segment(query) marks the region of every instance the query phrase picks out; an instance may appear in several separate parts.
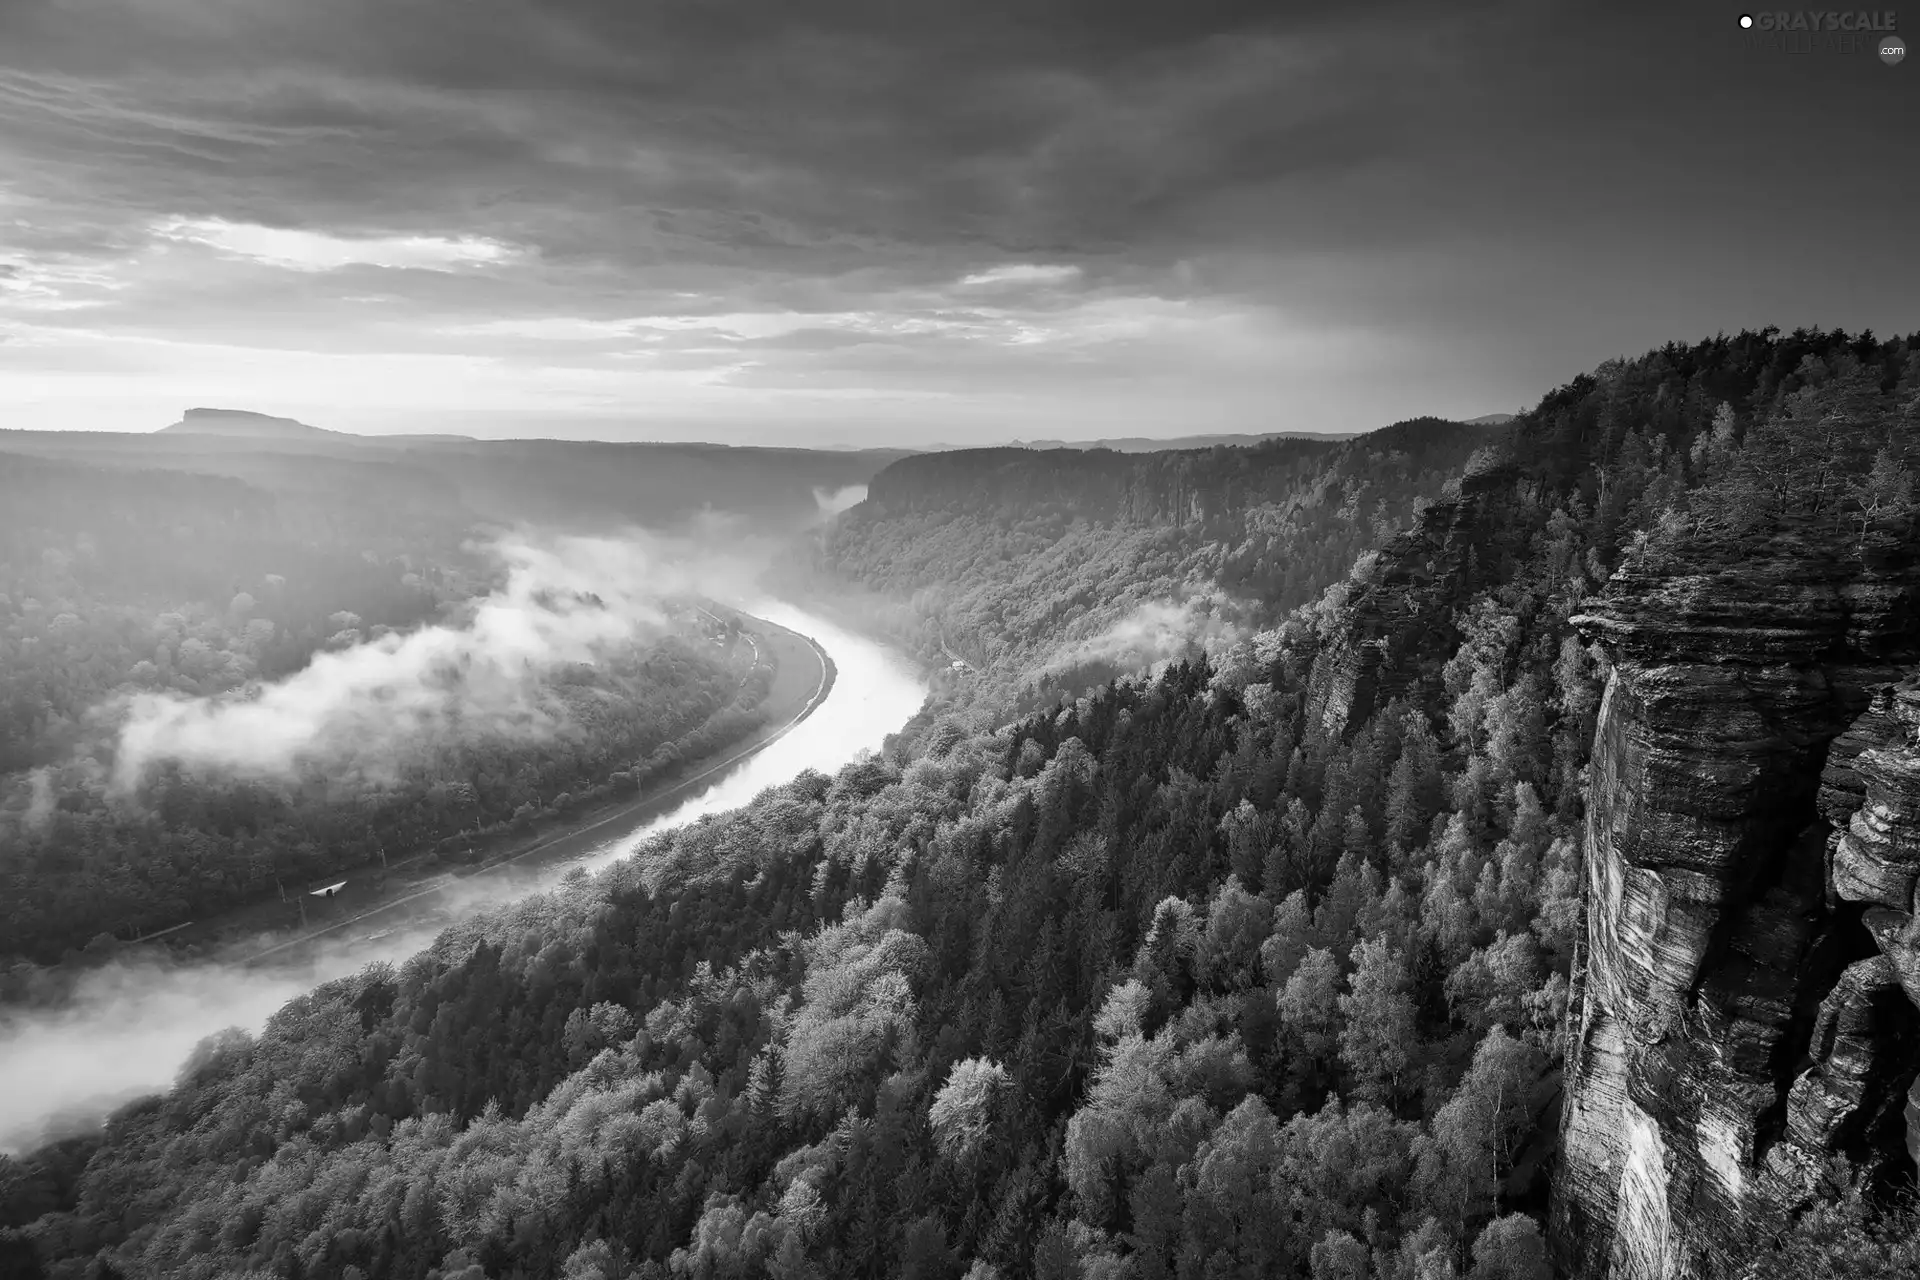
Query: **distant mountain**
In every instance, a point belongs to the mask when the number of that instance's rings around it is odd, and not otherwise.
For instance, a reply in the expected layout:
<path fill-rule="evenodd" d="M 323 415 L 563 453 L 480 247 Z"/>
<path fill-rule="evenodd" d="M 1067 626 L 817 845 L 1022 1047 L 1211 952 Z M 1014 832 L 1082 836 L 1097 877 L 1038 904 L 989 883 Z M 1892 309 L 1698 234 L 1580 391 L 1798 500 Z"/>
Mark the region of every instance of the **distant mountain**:
<path fill-rule="evenodd" d="M 1516 415 L 1509 413 L 1493 413 L 1466 420 L 1467 425 L 1482 426 L 1490 426 L 1505 425 L 1514 421 Z"/>
<path fill-rule="evenodd" d="M 1083 441 L 1045 440 L 1011 442 L 1011 447 L 1035 449 L 1106 449 L 1123 453 L 1143 453 L 1211 448 L 1217 446 L 1246 447 L 1274 440 L 1310 440 L 1331 442 L 1355 438 L 1358 433 L 1306 432 L 1275 432 L 1277 433 L 1205 435 L 1171 438 L 1126 437 Z"/>
<path fill-rule="evenodd" d="M 232 440 L 272 443 L 301 442 L 341 445 L 383 446 L 429 443 L 472 443 L 475 438 L 456 434 L 410 434 L 370 436 L 316 427 L 294 419 L 264 414 L 249 410 L 210 408 L 190 408 L 180 421 L 163 428 L 154 434 L 217 436 Z"/>
<path fill-rule="evenodd" d="M 866 484 L 881 468 L 907 455 L 904 450 L 835 451 L 757 448 L 697 443 L 619 443 L 541 439 L 503 441 L 454 436 L 374 436 L 327 430 L 292 419 L 248 411 L 195 408 L 169 427 L 148 433 L 0 429 L 0 461 L 14 453 L 117 469 L 153 469 L 230 477 L 283 499 L 293 497 L 353 520 L 367 520 L 365 508 L 400 509 L 457 539 L 472 525 L 530 522 L 555 530 L 587 531 L 632 525 L 669 529 L 709 511 L 735 514 L 759 530 L 795 530 L 821 520 L 826 496 Z"/>
<path fill-rule="evenodd" d="M 1348 576 L 1359 555 L 1412 524 L 1488 437 L 1487 429 L 1425 417 L 1350 439 L 1315 436 L 1271 439 L 1248 448 L 1118 451 L 1005 447 L 916 454 L 896 461 L 872 476 L 865 499 L 823 530 L 809 560 L 790 576 L 901 643 L 931 667 L 974 672 L 963 695 L 997 715 L 1074 695 L 1184 650 L 1191 638 L 1221 638 L 1278 618 Z"/>
<path fill-rule="evenodd" d="M 163 433 L 213 435 L 260 440 L 295 440 L 340 439 L 347 434 L 312 426 L 290 418 L 277 417 L 247 410 L 208 408 L 189 408 L 180 421 L 160 429 Z"/>

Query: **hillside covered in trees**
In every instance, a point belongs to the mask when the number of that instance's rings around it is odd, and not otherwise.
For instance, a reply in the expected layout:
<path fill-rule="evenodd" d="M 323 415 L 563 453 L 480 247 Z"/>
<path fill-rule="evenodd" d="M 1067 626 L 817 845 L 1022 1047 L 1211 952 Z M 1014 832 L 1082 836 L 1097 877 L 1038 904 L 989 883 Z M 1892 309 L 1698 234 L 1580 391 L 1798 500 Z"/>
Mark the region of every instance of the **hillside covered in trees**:
<path fill-rule="evenodd" d="M 595 600 L 556 603 L 536 575 L 520 595 L 500 596 L 514 578 L 463 506 L 432 489 L 400 493 L 309 459 L 302 484 L 277 489 L 223 475 L 76 463 L 0 452 L 0 959 L 54 960 L 105 933 L 127 938 L 260 898 L 318 875 L 462 835 L 485 837 L 624 787 L 751 730 L 768 680 L 744 645 L 724 656 L 684 622 L 634 628 L 603 649 L 570 643 L 609 615 Z M 135 746 L 127 725 L 174 726 L 174 738 L 254 708 L 263 745 L 367 716 L 380 723 L 439 718 L 403 748 L 383 732 L 275 764 L 235 749 L 221 765 L 158 754 L 133 777 L 125 772 Z M 521 691 L 499 659 L 517 633 L 488 616 L 532 624 L 540 679 Z M 529 559 L 525 573 L 561 572 Z"/>
<path fill-rule="evenodd" d="M 0 429 L 0 453 L 145 473 L 171 472 L 236 479 L 309 509 L 309 517 L 372 530 L 497 524 L 536 523 L 546 528 L 579 531 L 629 524 L 658 529 L 681 527 L 692 521 L 719 519 L 733 532 L 788 533 L 818 517 L 821 495 L 864 484 L 904 450 L 827 450 L 739 447 L 702 443 L 625 443 L 539 439 L 486 441 L 452 437 L 373 437 L 321 430 L 285 420 L 263 419 L 267 428 L 237 436 L 207 429 L 182 431 L 191 421 L 148 434 Z"/>
<path fill-rule="evenodd" d="M 1420 418 L 1349 440 L 1277 439 L 1246 448 L 1192 449 L 1133 454 L 1110 451 L 991 449 L 914 456 L 894 463 L 874 477 L 867 499 L 822 530 L 811 567 L 821 591 L 850 594 L 852 609 L 937 668 L 966 663 L 964 699 L 1029 709 L 1061 694 L 1071 696 L 1156 660 L 1196 656 L 1201 649 L 1241 638 L 1313 598 L 1344 575 L 1357 556 L 1410 524 L 1472 453 L 1495 438 L 1486 428 Z"/>
<path fill-rule="evenodd" d="M 1571 996 L 1581 988 L 1591 914 L 1580 829 L 1598 796 L 1589 766 L 1606 667 L 1572 620 L 1644 586 L 1644 567 L 1712 545 L 1870 559 L 1913 543 L 1920 441 L 1920 340 L 1766 330 L 1616 361 L 1547 395 L 1433 503 L 1277 627 L 1146 680 L 1122 680 L 988 734 L 937 712 L 833 779 L 809 772 L 740 810 L 664 836 L 609 873 L 458 928 L 399 969 L 377 967 L 293 1001 L 257 1038 L 236 1031 L 205 1042 L 170 1093 L 124 1108 L 102 1133 L 0 1165 L 0 1247 L 20 1274 L 339 1277 L 931 1277 L 1150 1280 L 1256 1275 L 1334 1280 L 1545 1280 Z M 1824 1187 L 1821 1206 L 1782 1205 L 1748 1240 L 1759 1274 L 1911 1275 L 1920 1255 L 1912 1223 L 1881 1210 L 1898 1177 Z M 975 574 L 1006 600 L 1043 590 L 1005 559 Z"/>

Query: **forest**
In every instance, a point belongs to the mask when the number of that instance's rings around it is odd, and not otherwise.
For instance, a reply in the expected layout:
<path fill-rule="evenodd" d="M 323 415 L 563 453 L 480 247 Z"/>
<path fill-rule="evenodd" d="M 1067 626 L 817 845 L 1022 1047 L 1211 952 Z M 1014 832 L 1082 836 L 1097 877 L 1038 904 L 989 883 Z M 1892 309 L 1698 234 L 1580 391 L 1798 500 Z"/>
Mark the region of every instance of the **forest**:
<path fill-rule="evenodd" d="M 0 429 L 0 453 L 101 469 L 223 477 L 275 495 L 278 505 L 343 531 L 409 529 L 415 538 L 479 523 L 573 529 L 632 524 L 659 530 L 709 520 L 732 534 L 787 534 L 818 519 L 821 495 L 864 484 L 882 467 L 904 455 L 904 450 L 834 450 L 737 447 L 700 443 L 623 443 L 542 439 L 481 441 L 461 437 L 361 436 L 272 419 L 243 437 L 196 429 L 192 410 L 187 420 L 148 434 Z"/>
<path fill-rule="evenodd" d="M 620 1280 L 905 1276 L 960 1280 L 1214 1280 L 1547 1280 L 1545 1215 L 1558 1122 L 1568 1009 L 1586 931 L 1581 840 L 1604 661 L 1570 623 L 1636 564 L 1789 545 L 1864 560 L 1911 543 L 1920 513 L 1920 339 L 1768 330 L 1664 348 L 1575 379 L 1458 458 L 1428 503 L 1406 502 L 1313 600 L 1276 602 L 1250 635 L 990 728 L 957 685 L 878 752 L 830 776 L 808 772 L 740 809 L 661 836 L 612 870 L 457 927 L 401 967 L 375 966 L 290 1002 L 257 1036 L 236 1029 L 204 1041 L 168 1092 L 123 1107 L 100 1132 L 0 1163 L 0 1265 L 23 1277 L 199 1276 Z M 1920 1237 L 1895 1185 L 1836 1186 L 1824 1205 L 1780 1209 L 1754 1274 L 1893 1278 L 1920 1270 Z M 938 563 L 911 561 L 906 535 L 826 532 L 815 563 L 899 594 L 955 565 L 983 602 L 1048 594 L 1000 522 L 960 519 Z M 1088 598 L 996 617 L 1002 645 L 1039 652 Z"/>
<path fill-rule="evenodd" d="M 318 658 L 395 657 L 408 636 L 455 618 L 502 585 L 501 565 L 468 539 L 471 526 L 432 507 L 396 503 L 356 512 L 351 485 L 308 493 L 263 488 L 228 476 L 87 465 L 0 453 L 0 959 L 51 963 L 82 948 L 165 928 L 294 888 L 312 877 L 449 841 L 483 840 L 628 789 L 754 729 L 768 678 L 743 646 L 721 658 L 696 628 L 666 631 L 545 672 L 540 689 L 554 732 L 531 736 L 474 730 L 439 736 L 370 773 L 333 755 L 252 775 L 163 759 L 128 788 L 114 771 L 130 700 L 234 702 L 307 670 Z"/>
<path fill-rule="evenodd" d="M 893 463 L 873 479 L 868 499 L 823 531 L 808 567 L 821 591 L 846 598 L 854 613 L 936 667 L 967 663 L 965 700 L 1001 711 L 1032 710 L 1059 696 L 1071 697 L 1157 660 L 1194 657 L 1208 644 L 1232 643 L 1343 579 L 1356 557 L 1411 524 L 1473 452 L 1494 438 L 1482 427 L 1418 418 L 1345 442 L 1287 438 L 1253 446 L 1140 454 L 1071 450 L 974 450 L 916 456 Z"/>

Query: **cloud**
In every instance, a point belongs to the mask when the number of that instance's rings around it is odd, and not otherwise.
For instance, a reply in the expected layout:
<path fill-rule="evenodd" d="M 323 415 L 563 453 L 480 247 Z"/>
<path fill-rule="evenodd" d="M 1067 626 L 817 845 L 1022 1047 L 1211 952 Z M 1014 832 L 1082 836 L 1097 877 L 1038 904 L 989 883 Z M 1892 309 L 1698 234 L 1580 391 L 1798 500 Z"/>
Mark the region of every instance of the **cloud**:
<path fill-rule="evenodd" d="M 31 771 L 28 776 L 29 800 L 23 816 L 23 823 L 28 830 L 37 831 L 45 826 L 54 812 L 57 800 L 48 769 L 42 768 Z"/>
<path fill-rule="evenodd" d="M 112 291 L 123 287 L 123 283 L 112 275 L 83 260 L 78 261 L 49 258 L 30 262 L 0 262 L 0 307 L 17 311 L 36 312 L 73 311 L 108 305 Z"/>
<path fill-rule="evenodd" d="M 1078 278 L 1082 269 L 1073 265 L 1051 265 L 1022 263 L 999 266 L 962 277 L 959 283 L 963 286 L 986 286 L 1008 284 L 1061 284 Z"/>
<path fill-rule="evenodd" d="M 173 693 L 136 695 L 126 706 L 115 755 L 115 784 L 131 789 L 158 760 L 247 776 L 276 776 L 314 762 L 386 778 L 416 749 L 477 736 L 546 737 L 564 725 L 567 715 L 539 678 L 560 665 L 593 661 L 611 648 L 648 637 L 663 626 L 662 599 L 725 581 L 736 572 L 709 558 L 696 569 L 688 549 L 636 533 L 623 537 L 504 538 L 491 549 L 507 568 L 505 584 L 468 608 L 462 621 L 424 627 L 317 654 L 306 667 L 289 677 L 230 696 L 189 698 Z"/>
<path fill-rule="evenodd" d="M 292 0 L 184 0 L 130 9 L 107 0 L 74 0 L 0 26 L 0 102 L 21 124 L 4 148 L 24 161 L 65 159 L 59 181 L 14 181 L 31 200 L 84 204 L 90 218 L 145 223 L 155 216 L 342 235 L 344 226 L 387 234 L 532 244 L 557 264 L 687 269 L 813 276 L 882 263 L 941 274 L 951 269 L 920 255 L 991 261 L 1012 247 L 1084 242 L 1087 216 L 1156 222 L 1164 211 L 1109 199 L 1116 185 L 1166 195 L 1175 179 L 1200 192 L 1279 160 L 1231 144 L 1269 116 L 1316 119 L 1335 69 L 1279 52 L 1287 41 L 1321 42 L 1311 10 L 1285 19 L 1261 3 L 1203 3 L 1157 14 L 1149 4 L 1035 5 L 1027 12 L 909 0 L 878 23 L 867 4 L 833 0 L 798 17 L 783 5 L 726 0 L 698 7 L 503 0 L 479 14 L 453 0 L 423 0 L 402 8 L 351 0 L 322 13 Z"/>
<path fill-rule="evenodd" d="M 463 337 L 502 337 L 550 342 L 605 342 L 633 338 L 634 321 L 604 320 L 563 316 L 523 317 L 507 318 L 449 327 L 444 332 Z"/>
<path fill-rule="evenodd" d="M 1201 651 L 1223 652 L 1243 636 L 1243 627 L 1231 617 L 1232 603 L 1224 597 L 1209 593 L 1192 595 L 1184 600 L 1164 599 L 1144 602 L 1093 636 L 1062 644 L 1040 665 L 1043 671 L 1056 672 L 1100 664 L 1126 670 L 1143 669 Z"/>
<path fill-rule="evenodd" d="M 937 415 L 863 409 L 848 425 L 877 435 L 1052 434 L 1060 417 L 1186 433 L 1196 412 L 1241 430 L 1369 426 L 1412 414 L 1504 407 L 1611 352 L 1684 334 L 1798 316 L 1887 327 L 1911 323 L 1895 272 L 1836 273 L 1819 253 L 1782 254 L 1814 222 L 1840 243 L 1898 244 L 1914 178 L 1883 158 L 1898 142 L 1889 78 L 1855 76 L 1845 58 L 1755 60 L 1731 48 L 1728 24 L 1688 10 L 1486 0 L 1465 3 L 1077 0 L 974 6 L 935 0 L 632 4 L 606 0 L 334 0 L 24 0 L 0 7 L 0 238 L 37 287 L 0 289 L 0 321 L 31 328 L 44 352 L 71 330 L 258 350 L 476 356 L 511 373 L 592 368 L 524 432 L 595 395 L 627 427 L 756 420 L 765 440 L 811 418 L 799 388 L 849 389 L 875 363 L 898 383 L 926 350 L 961 350 L 977 399 L 925 382 L 898 393 L 941 402 Z M 1194 348 L 1178 324 L 1131 332 L 1078 330 L 1084 395 L 1053 378 L 1040 399 L 1016 346 L 1047 347 L 1064 308 L 1093 305 L 1267 314 L 1238 328 L 1290 340 L 1167 377 Z M 77 389 L 16 393 L 73 417 L 160 396 L 157 378 L 105 364 L 87 373 L 72 352 Z M 1409 357 L 1359 379 L 1289 339 L 1322 320 Z M 427 386 L 453 409 L 493 413 L 490 388 L 438 379 L 423 365 L 351 390 L 415 405 Z M 655 350 L 690 377 L 607 388 L 600 373 L 643 366 Z M 1780 189 L 1767 178 L 1783 155 L 1819 155 L 1824 181 Z M 1100 390 L 1142 368 L 1156 371 L 1117 405 Z M 1703 153 L 1669 145 L 1673 136 L 1720 139 Z M 742 342 L 779 352 L 744 365 Z"/>
<path fill-rule="evenodd" d="M 813 492 L 822 515 L 828 517 L 839 514 L 866 500 L 869 486 L 862 484 L 845 486 L 833 491 L 816 487 Z"/>
<path fill-rule="evenodd" d="M 499 242 L 477 237 L 452 238 L 425 236 L 344 237 L 308 230 L 231 223 L 220 219 L 169 218 L 155 225 L 153 233 L 165 239 L 198 243 L 230 255 L 296 271 L 328 271 L 355 265 L 402 269 L 446 270 L 461 266 L 492 264 L 508 260 L 517 251 Z"/>
<path fill-rule="evenodd" d="M 1317 120 L 1334 70 L 1287 47 L 1322 42 L 1313 13 L 1283 21 L 1259 3 L 1103 7 L 1097 18 L 1055 5 L 1006 12 L 910 2 L 881 24 L 855 0 L 831 0 L 799 18 L 782 6 L 733 0 L 692 8 L 503 0 L 483 15 L 436 0 L 394 10 L 354 0 L 323 18 L 291 0 L 183 0 L 122 12 L 100 0 L 73 0 L 0 25 L 0 108 L 21 123 L 0 142 L 0 190 L 40 230 L 21 250 L 45 272 L 58 260 L 114 287 L 57 281 L 0 317 L 31 327 L 40 362 L 0 363 L 0 395 L 65 419 L 117 423 L 142 398 L 242 402 L 261 384 L 287 412 L 398 430 L 434 395 L 476 413 L 526 401 L 523 431 L 589 412 L 607 424 L 584 433 L 682 435 L 756 421 L 762 441 L 825 419 L 896 442 L 1028 433 L 1066 418 L 1167 415 L 1150 397 L 1115 406 L 1074 389 L 1178 365 L 1187 342 L 1165 318 L 1188 298 L 1152 243 L 1176 223 L 1184 199 L 1253 177 L 1271 158 L 1228 141 L 1271 115 Z M 1207 390 L 1210 406 L 1242 406 L 1270 395 L 1230 374 Z M 316 354 L 369 361 L 353 378 L 326 373 Z M 1071 351 L 1054 372 L 1034 359 Z"/>
<path fill-rule="evenodd" d="M 104 1115 L 118 1103 L 166 1089 L 202 1039 L 234 1025 L 256 1034 L 270 1016 L 296 995 L 377 961 L 399 964 L 432 944 L 459 947 L 461 933 L 441 933 L 447 922 L 465 920 L 533 891 L 563 890 L 567 866 L 552 866 L 531 876 L 487 875 L 472 877 L 442 888 L 427 911 L 402 921 L 369 921 L 264 964 L 241 964 L 233 956 L 162 963 L 133 951 L 71 976 L 72 988 L 56 1007 L 0 1009 L 0 1154 L 14 1154 L 72 1134 L 96 1131 Z M 643 848 L 656 855 L 642 863 L 651 888 L 674 866 L 674 856 L 651 838 L 711 815 L 738 808 L 807 767 L 833 773 L 914 714 L 926 696 L 925 685 L 909 666 L 867 639 L 782 604 L 748 597 L 737 602 L 755 615 L 814 637 L 830 652 L 838 674 L 829 696 L 804 722 L 637 831 L 590 852 L 569 865 L 597 872 Z"/>

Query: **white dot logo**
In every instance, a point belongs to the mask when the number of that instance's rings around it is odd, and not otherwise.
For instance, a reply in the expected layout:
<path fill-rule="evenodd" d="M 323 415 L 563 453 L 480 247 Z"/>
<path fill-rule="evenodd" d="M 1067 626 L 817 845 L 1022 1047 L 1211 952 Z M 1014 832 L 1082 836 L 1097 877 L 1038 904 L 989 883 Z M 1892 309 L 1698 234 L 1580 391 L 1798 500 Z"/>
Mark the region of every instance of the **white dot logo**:
<path fill-rule="evenodd" d="M 1895 65 L 1902 61 L 1906 55 L 1906 47 L 1903 40 L 1898 35 L 1889 35 L 1881 38 L 1879 48 L 1881 60 L 1888 65 Z"/>
<path fill-rule="evenodd" d="M 1754 18 L 1748 14 L 1744 14 L 1739 17 L 1739 24 L 1741 28 L 1746 29 L 1752 28 L 1754 24 Z"/>

